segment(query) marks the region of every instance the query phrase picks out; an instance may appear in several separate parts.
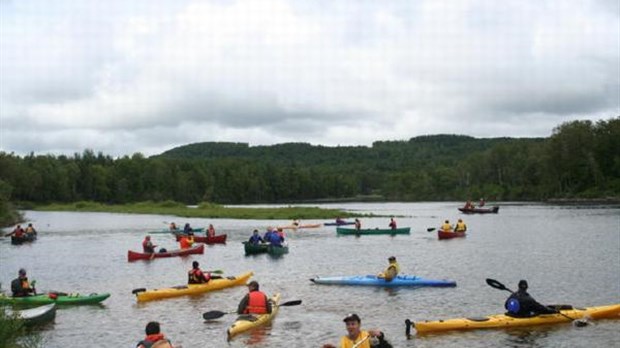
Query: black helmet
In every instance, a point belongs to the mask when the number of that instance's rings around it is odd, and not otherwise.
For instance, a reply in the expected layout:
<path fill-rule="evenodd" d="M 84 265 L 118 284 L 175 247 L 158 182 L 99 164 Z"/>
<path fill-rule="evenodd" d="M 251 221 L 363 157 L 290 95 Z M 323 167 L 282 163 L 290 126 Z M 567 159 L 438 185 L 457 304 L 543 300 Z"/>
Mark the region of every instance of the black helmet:
<path fill-rule="evenodd" d="M 518 284 L 519 289 L 522 290 L 527 290 L 528 288 L 528 284 L 526 280 L 520 280 Z"/>
<path fill-rule="evenodd" d="M 199 265 L 198 261 L 193 261 L 192 265 L 194 269 L 195 268 L 198 268 L 199 266 Z"/>

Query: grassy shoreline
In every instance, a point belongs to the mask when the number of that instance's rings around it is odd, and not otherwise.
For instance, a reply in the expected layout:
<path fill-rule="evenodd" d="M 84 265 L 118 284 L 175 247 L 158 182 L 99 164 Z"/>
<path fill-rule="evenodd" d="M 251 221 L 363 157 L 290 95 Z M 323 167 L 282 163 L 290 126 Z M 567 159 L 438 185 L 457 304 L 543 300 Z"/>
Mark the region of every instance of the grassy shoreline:
<path fill-rule="evenodd" d="M 171 201 L 159 202 L 146 202 L 118 205 L 109 205 L 93 202 L 86 202 L 82 201 L 68 204 L 55 204 L 29 206 L 24 208 L 39 211 L 65 211 L 88 212 L 102 212 L 117 213 L 171 215 L 190 218 L 220 218 L 243 219 L 281 219 L 285 220 L 294 219 L 334 219 L 338 217 L 344 218 L 376 216 L 372 214 L 358 214 L 337 209 L 324 209 L 316 207 L 305 207 L 291 206 L 280 208 L 268 208 L 226 207 L 211 203 L 203 203 L 191 208 L 181 203 Z"/>

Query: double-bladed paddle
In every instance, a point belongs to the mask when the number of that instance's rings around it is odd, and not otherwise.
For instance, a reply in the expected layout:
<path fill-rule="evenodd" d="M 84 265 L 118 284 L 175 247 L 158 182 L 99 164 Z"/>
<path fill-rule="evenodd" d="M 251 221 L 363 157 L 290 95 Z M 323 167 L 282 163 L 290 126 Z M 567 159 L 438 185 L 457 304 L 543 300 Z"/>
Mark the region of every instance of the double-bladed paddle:
<path fill-rule="evenodd" d="M 203 313 L 203 319 L 208 320 L 212 320 L 220 318 L 228 314 L 237 314 L 237 311 L 224 312 L 215 310 Z M 293 300 L 291 301 L 285 302 L 278 305 L 275 307 L 279 307 L 296 306 L 302 304 L 302 300 Z"/>
<path fill-rule="evenodd" d="M 223 274 L 225 272 L 222 270 L 214 270 L 212 271 L 203 271 L 203 273 L 219 274 Z M 137 288 L 132 290 L 132 294 L 137 294 L 141 292 L 144 292 L 148 289 L 144 288 Z"/>
<path fill-rule="evenodd" d="M 583 327 L 588 325 L 588 322 L 582 318 L 577 319 L 560 312 L 560 310 L 557 310 L 557 314 L 559 314 L 563 316 L 572 321 L 573 324 L 577 327 Z M 514 292 L 506 287 L 501 283 L 498 281 L 494 279 L 487 278 L 486 281 L 487 284 L 492 287 L 500 290 L 504 290 L 509 292 L 514 293 Z"/>

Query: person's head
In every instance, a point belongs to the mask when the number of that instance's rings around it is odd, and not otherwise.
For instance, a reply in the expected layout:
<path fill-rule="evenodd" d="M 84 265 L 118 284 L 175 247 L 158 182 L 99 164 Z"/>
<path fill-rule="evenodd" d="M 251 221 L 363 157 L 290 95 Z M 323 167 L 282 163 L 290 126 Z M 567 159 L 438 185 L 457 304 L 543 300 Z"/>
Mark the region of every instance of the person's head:
<path fill-rule="evenodd" d="M 26 270 L 24 268 L 20 268 L 18 272 L 18 276 L 21 278 L 25 278 L 26 276 Z"/>
<path fill-rule="evenodd" d="M 32 227 L 32 223 L 30 223 L 29 222 L 28 227 Z"/>
<path fill-rule="evenodd" d="M 211 224 L 209 224 L 209 228 L 213 228 L 213 225 Z"/>
<path fill-rule="evenodd" d="M 526 280 L 520 280 L 518 284 L 518 287 L 520 291 L 526 291 L 528 288 L 528 284 Z"/>
<path fill-rule="evenodd" d="M 462 219 L 458 219 L 458 222 L 463 222 Z"/>
<path fill-rule="evenodd" d="M 145 235 L 145 240 L 149 241 L 151 238 L 148 234 L 146 237 Z"/>
<path fill-rule="evenodd" d="M 259 232 L 256 228 L 253 232 L 253 234 L 257 235 Z"/>
<path fill-rule="evenodd" d="M 199 268 L 199 262 L 197 261 L 193 261 L 192 266 L 195 270 L 196 269 Z"/>
<path fill-rule="evenodd" d="M 160 325 L 158 322 L 152 321 L 146 325 L 145 331 L 146 335 L 150 335 L 159 334 L 160 332 Z"/>
<path fill-rule="evenodd" d="M 278 228 L 277 231 L 279 232 L 283 232 L 283 229 L 282 228 Z"/>
<path fill-rule="evenodd" d="M 252 281 L 247 284 L 249 292 L 250 291 L 258 291 L 259 289 L 259 283 L 256 281 Z"/>
<path fill-rule="evenodd" d="M 343 320 L 345 322 L 347 331 L 350 337 L 354 338 L 358 336 L 361 328 L 361 320 L 359 316 L 357 314 L 351 313 L 346 316 Z"/>
<path fill-rule="evenodd" d="M 396 261 L 396 257 L 394 256 L 390 256 L 388 259 L 389 263 L 395 263 Z"/>
<path fill-rule="evenodd" d="M 445 223 L 448 224 L 449 222 L 449 220 L 445 220 Z"/>

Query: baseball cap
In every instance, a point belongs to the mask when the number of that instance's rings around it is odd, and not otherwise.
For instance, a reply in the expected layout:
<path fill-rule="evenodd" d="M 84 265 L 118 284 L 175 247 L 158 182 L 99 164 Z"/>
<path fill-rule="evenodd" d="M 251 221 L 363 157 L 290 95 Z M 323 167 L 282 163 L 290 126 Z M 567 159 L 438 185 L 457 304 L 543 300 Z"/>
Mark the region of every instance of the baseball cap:
<path fill-rule="evenodd" d="M 361 323 L 361 319 L 360 318 L 357 314 L 351 313 L 350 312 L 343 320 L 343 322 L 354 321 L 358 321 L 356 322 Z"/>

